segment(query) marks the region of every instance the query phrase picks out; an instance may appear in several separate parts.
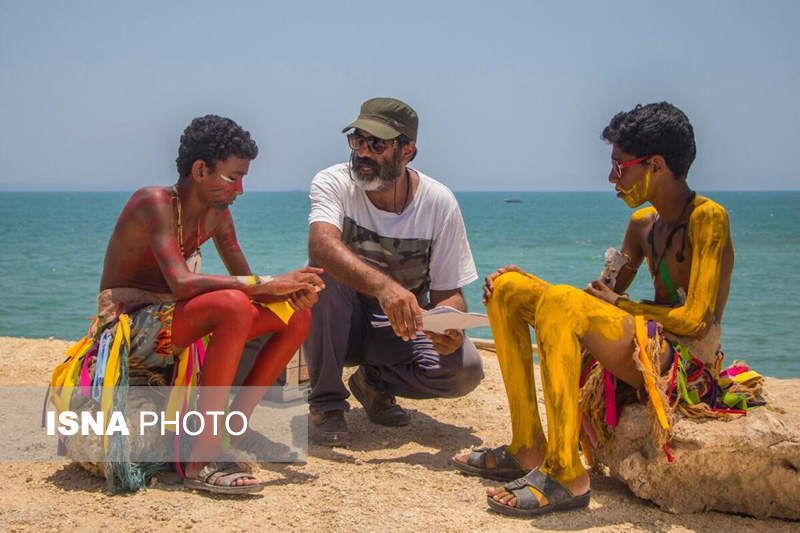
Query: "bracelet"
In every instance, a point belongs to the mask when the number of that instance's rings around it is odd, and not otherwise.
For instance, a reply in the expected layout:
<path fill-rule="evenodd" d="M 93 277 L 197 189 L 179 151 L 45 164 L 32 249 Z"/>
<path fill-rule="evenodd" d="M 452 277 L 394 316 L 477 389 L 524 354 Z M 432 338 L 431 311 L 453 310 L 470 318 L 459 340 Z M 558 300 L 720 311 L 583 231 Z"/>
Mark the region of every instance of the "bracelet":
<path fill-rule="evenodd" d="M 236 276 L 236 279 L 240 282 L 252 286 L 256 286 L 268 283 L 274 279 L 272 276 Z"/>
<path fill-rule="evenodd" d="M 623 293 L 616 298 L 613 305 L 618 307 L 620 300 L 625 300 L 630 301 L 630 297 L 629 297 L 628 293 Z"/>

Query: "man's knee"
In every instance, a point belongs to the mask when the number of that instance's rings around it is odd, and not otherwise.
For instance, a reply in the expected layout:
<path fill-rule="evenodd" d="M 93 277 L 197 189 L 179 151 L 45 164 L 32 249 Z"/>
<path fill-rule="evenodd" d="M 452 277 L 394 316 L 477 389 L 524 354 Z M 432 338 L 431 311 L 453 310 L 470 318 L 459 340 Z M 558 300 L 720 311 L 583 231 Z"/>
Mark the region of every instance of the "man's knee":
<path fill-rule="evenodd" d="M 318 301 L 311 310 L 309 317 L 309 328 L 308 335 L 310 340 L 314 342 L 339 336 L 340 332 L 349 332 L 358 305 L 360 305 L 357 294 L 354 290 L 333 280 L 329 275 L 321 274 L 322 279 L 325 283 L 326 288 L 318 293 Z"/>
<path fill-rule="evenodd" d="M 480 383 L 484 376 L 481 356 L 471 341 L 465 340 L 463 347 L 462 364 L 457 370 L 452 377 L 451 382 L 447 388 L 445 396 L 452 398 L 464 396 L 473 391 Z"/>

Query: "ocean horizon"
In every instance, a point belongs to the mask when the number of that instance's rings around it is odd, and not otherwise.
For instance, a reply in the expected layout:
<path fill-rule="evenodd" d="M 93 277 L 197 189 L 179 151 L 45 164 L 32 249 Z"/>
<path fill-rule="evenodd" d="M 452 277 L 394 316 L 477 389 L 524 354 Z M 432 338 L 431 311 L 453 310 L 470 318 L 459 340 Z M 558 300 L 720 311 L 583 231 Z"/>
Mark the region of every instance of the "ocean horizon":
<path fill-rule="evenodd" d="M 132 191 L 110 192 L 51 191 L 47 192 L 0 192 L 0 336 L 77 340 L 83 336 L 94 313 L 105 247 L 117 217 Z M 795 354 L 800 338 L 796 325 L 800 315 L 800 218 L 800 191 L 698 191 L 726 207 L 730 216 L 736 259 L 730 295 L 723 320 L 722 346 L 728 365 L 736 359 L 745 360 L 764 375 L 800 378 L 800 359 Z M 608 190 L 579 192 L 555 191 L 456 191 L 480 278 L 507 264 L 515 264 L 550 282 L 583 287 L 600 273 L 606 247 L 619 247 L 631 210 Z M 255 274 L 276 274 L 301 267 L 306 259 L 307 219 L 309 206 L 308 191 L 247 191 L 232 208 L 240 244 Z M 646 269 L 642 269 L 629 292 L 634 299 L 652 298 L 652 287 Z M 203 245 L 203 271 L 222 274 L 226 273 L 211 243 Z M 464 288 L 470 310 L 482 312 L 480 280 Z M 468 331 L 472 337 L 492 338 L 488 327 Z"/>

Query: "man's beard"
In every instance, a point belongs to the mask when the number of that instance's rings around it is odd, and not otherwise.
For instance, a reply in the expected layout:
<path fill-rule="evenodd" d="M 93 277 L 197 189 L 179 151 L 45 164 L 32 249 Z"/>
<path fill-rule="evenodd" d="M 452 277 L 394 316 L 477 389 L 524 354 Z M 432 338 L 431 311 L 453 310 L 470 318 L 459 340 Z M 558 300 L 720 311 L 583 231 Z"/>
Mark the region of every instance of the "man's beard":
<path fill-rule="evenodd" d="M 362 158 L 355 155 L 355 152 L 351 152 L 350 163 L 350 167 L 352 171 L 352 176 L 357 186 L 366 192 L 386 190 L 395 183 L 398 178 L 402 175 L 401 155 L 398 151 L 395 156 L 381 164 L 374 160 L 369 158 Z M 360 170 L 362 166 L 371 168 L 373 172 L 367 175 L 363 175 Z"/>

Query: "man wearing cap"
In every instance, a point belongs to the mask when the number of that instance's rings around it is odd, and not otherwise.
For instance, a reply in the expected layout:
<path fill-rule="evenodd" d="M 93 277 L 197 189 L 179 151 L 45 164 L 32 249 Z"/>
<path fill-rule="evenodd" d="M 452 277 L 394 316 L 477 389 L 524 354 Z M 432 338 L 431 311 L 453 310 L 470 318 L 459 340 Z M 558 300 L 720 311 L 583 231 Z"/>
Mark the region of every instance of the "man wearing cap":
<path fill-rule="evenodd" d="M 395 396 L 419 399 L 462 396 L 473 390 L 483 377 L 481 359 L 474 345 L 462 331 L 450 330 L 443 334 L 422 331 L 421 310 L 442 305 L 467 310 L 461 288 L 478 278 L 458 204 L 450 189 L 407 165 L 416 155 L 418 116 L 410 106 L 393 98 L 375 98 L 364 102 L 357 120 L 344 128 L 351 151 L 349 162 L 338 164 L 319 172 L 312 181 L 309 244 L 310 262 L 323 268 L 326 287 L 312 313 L 312 324 L 306 347 L 311 385 L 309 400 L 311 413 L 310 438 L 313 444 L 345 447 L 350 441 L 344 415 L 350 395 L 342 380 L 343 367 L 361 365 L 348 381 L 350 390 L 363 406 L 371 422 L 387 426 L 404 426 L 410 422 L 409 414 L 396 403 Z M 392 327 L 375 327 L 370 324 L 384 317 Z"/>

